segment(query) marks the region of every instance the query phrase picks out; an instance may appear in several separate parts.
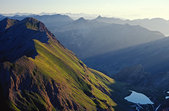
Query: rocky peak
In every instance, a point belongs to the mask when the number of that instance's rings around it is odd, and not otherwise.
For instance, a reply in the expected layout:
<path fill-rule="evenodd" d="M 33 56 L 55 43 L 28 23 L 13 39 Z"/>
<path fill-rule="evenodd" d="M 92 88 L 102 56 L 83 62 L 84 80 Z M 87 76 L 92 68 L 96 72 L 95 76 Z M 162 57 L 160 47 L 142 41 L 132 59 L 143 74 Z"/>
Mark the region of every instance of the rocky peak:
<path fill-rule="evenodd" d="M 86 23 L 88 21 L 82 17 L 81 17 L 74 22 L 76 23 Z"/>
<path fill-rule="evenodd" d="M 21 25 L 22 24 L 26 26 L 26 28 L 33 30 L 44 32 L 42 31 L 48 31 L 44 24 L 36 19 L 35 19 L 31 17 L 28 17 L 24 19 L 21 21 Z"/>
<path fill-rule="evenodd" d="M 34 44 L 34 40 L 37 40 L 44 43 L 48 43 L 46 42 L 50 39 L 55 39 L 55 38 L 52 33 L 48 31 L 48 30 L 43 23 L 33 18 L 29 18 L 31 17 L 27 18 L 26 18 L 21 21 L 19 21 L 10 28 L 0 35 L 0 44 L 1 50 L 0 48 L 0 53 L 3 53 L 3 55 L 0 55 L 0 61 L 6 61 L 6 60 L 10 61 L 14 61 L 23 56 L 33 57 L 34 58 L 37 54 Z M 3 20 L 6 21 L 7 21 L 7 19 Z M 3 22 L 2 20 L 1 22 Z M 10 46 L 9 44 L 10 42 Z"/>
<path fill-rule="evenodd" d="M 100 15 L 95 19 L 101 19 L 103 17 Z"/>
<path fill-rule="evenodd" d="M 2 32 L 7 29 L 11 27 L 20 21 L 13 19 L 6 18 L 1 21 L 0 22 L 0 32 Z"/>

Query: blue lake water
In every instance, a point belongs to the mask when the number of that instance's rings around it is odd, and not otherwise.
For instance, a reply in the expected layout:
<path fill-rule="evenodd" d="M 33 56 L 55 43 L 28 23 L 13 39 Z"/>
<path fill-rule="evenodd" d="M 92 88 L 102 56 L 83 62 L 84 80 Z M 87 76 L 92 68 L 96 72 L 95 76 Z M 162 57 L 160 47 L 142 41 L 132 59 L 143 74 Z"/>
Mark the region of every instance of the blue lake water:
<path fill-rule="evenodd" d="M 132 93 L 128 96 L 124 98 L 126 100 L 133 103 L 138 104 L 144 105 L 147 104 L 154 104 L 147 96 L 142 93 L 134 92 L 136 91 L 131 91 Z"/>

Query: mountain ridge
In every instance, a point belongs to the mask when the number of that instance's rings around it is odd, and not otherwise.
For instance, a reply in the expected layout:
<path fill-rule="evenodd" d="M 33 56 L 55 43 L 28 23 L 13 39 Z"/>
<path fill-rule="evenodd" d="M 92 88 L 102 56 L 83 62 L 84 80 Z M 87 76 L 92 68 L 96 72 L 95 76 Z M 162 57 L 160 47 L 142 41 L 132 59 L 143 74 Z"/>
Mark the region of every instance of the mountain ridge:
<path fill-rule="evenodd" d="M 108 86 L 115 84 L 115 81 L 102 73 L 95 70 L 89 68 L 81 61 L 70 51 L 62 46 L 50 32 L 46 28 L 42 23 L 32 18 L 26 18 L 8 29 L 0 36 L 0 40 L 2 44 L 0 46 L 3 47 L 0 52 L 4 55 L 1 55 L 0 68 L 0 88 L 2 93 L 0 96 L 0 98 L 5 98 L 4 101 L 0 100 L 2 107 L 8 108 L 11 110 L 17 110 L 15 111 L 24 110 L 42 110 L 46 111 L 65 110 L 110 110 L 114 111 L 114 108 L 117 104 L 110 98 L 112 98 L 111 94 L 113 89 Z M 9 47 L 8 43 L 13 43 Z"/>
<path fill-rule="evenodd" d="M 99 22 L 91 20 L 86 20 L 86 22 L 79 22 L 68 24 L 58 30 L 54 31 L 55 35 L 57 35 L 60 42 L 69 49 L 73 51 L 78 57 L 82 59 L 94 56 L 105 53 L 111 51 L 113 51 L 132 46 L 144 43 L 162 38 L 164 38 L 164 35 L 159 32 L 153 31 L 148 30 L 140 26 L 134 26 L 127 24 L 123 25 L 119 24 L 111 24 Z"/>
<path fill-rule="evenodd" d="M 6 18 L 1 21 L 0 22 L 0 31 L 2 32 L 14 25 L 18 22 L 20 21 L 13 19 Z"/>
<path fill-rule="evenodd" d="M 101 69 L 99 70 L 103 70 L 106 66 L 107 68 L 108 69 L 112 69 L 107 71 L 111 74 L 116 73 L 117 73 L 123 68 L 135 65 L 142 64 L 146 71 L 149 72 L 154 73 L 159 72 L 157 73 L 163 72 L 167 72 L 168 70 L 167 65 L 168 67 L 168 62 L 167 64 L 168 59 L 167 54 L 168 56 L 168 43 L 169 39 L 167 38 L 165 38 L 158 40 L 143 44 L 134 46 L 127 48 L 122 49 L 117 51 L 113 51 L 105 54 L 89 58 L 83 61 L 91 67 L 92 66 L 96 66 L 92 63 L 96 63 L 98 66 L 91 68 L 96 68 L 98 71 L 100 66 Z M 107 62 L 105 65 L 104 63 L 107 61 Z M 101 67 L 103 66 L 103 63 L 105 67 Z M 108 59 L 111 58 L 111 60 Z M 109 60 L 106 60 L 107 59 Z M 105 70 L 106 72 L 106 69 Z"/>
<path fill-rule="evenodd" d="M 152 31 L 158 31 L 162 33 L 166 36 L 168 36 L 169 35 L 169 31 L 167 30 L 169 26 L 169 21 L 165 19 L 161 18 L 154 18 L 148 19 L 150 18 L 138 19 L 131 20 L 127 19 L 123 19 L 110 17 L 103 17 L 99 16 L 96 18 L 92 20 L 97 21 L 108 23 L 112 23 L 123 24 L 138 25 L 142 26 L 143 27 Z"/>

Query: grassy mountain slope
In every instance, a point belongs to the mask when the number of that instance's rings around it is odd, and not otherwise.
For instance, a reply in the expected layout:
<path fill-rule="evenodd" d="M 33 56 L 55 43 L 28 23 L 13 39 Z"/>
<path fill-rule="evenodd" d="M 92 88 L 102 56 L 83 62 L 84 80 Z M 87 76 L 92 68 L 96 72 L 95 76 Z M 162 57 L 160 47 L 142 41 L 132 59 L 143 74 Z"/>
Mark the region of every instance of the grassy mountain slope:
<path fill-rule="evenodd" d="M 9 106 L 10 109 L 18 111 L 21 110 L 49 110 L 47 111 L 56 110 L 114 110 L 114 108 L 117 104 L 110 98 L 113 91 L 109 86 L 115 84 L 114 80 L 99 72 L 95 70 L 89 68 L 81 61 L 70 51 L 63 47 L 55 38 L 46 28 L 42 23 L 32 18 L 26 18 L 8 29 L 0 37 L 2 47 L 0 51 L 4 56 L 0 56 L 0 88 L 2 93 L 0 97 L 6 99 L 0 101 L 2 103 Z M 12 39 L 9 40 L 8 35 L 12 35 Z M 7 44 L 11 42 L 11 47 Z M 14 49 L 17 52 L 13 52 Z"/>

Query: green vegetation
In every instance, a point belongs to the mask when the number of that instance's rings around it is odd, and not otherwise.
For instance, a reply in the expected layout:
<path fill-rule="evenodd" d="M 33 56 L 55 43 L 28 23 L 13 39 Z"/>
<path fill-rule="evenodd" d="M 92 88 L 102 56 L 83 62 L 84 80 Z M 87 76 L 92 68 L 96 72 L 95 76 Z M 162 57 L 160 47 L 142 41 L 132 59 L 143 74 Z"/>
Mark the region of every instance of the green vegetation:
<path fill-rule="evenodd" d="M 14 103 L 11 102 L 10 105 L 9 105 L 12 110 L 16 111 L 20 111 L 21 110 L 17 108 L 14 104 Z"/>
<path fill-rule="evenodd" d="M 73 53 L 72 53 L 68 50 L 62 47 L 58 44 L 54 43 L 54 41 L 50 40 L 49 39 L 49 44 L 42 43 L 37 40 L 33 40 L 35 41 L 35 46 L 39 55 L 34 59 L 30 58 L 33 62 L 34 61 L 38 68 L 44 75 L 53 79 L 58 83 L 62 83 L 62 85 L 66 86 L 68 91 L 63 92 L 65 93 L 77 103 L 86 108 L 89 110 L 94 110 L 98 106 L 103 109 L 108 109 L 107 103 L 110 107 L 116 106 L 116 103 L 107 95 L 104 93 L 109 93 L 110 95 L 110 91 L 113 91 L 107 86 L 115 83 L 115 81 L 114 80 L 95 70 L 87 68 L 84 64 L 75 57 Z"/>
<path fill-rule="evenodd" d="M 35 25 L 28 22 L 27 24 L 26 22 L 26 26 L 28 29 L 37 30 L 38 30 L 38 27 Z"/>
<path fill-rule="evenodd" d="M 40 22 L 32 18 L 27 18 L 22 21 L 18 24 L 27 28 L 25 32 L 30 32 L 29 36 L 34 36 L 34 32 L 36 32 L 37 37 L 40 30 L 40 35 L 44 33 L 44 38 L 37 39 L 33 39 L 34 46 L 30 47 L 30 53 L 28 58 L 23 51 L 23 55 L 12 62 L 7 61 L 2 63 L 2 68 L 0 68 L 0 72 L 6 76 L 8 79 L 5 85 L 9 85 L 9 93 L 8 97 L 11 104 L 9 105 L 11 110 L 17 111 L 21 110 L 34 111 L 41 111 L 48 110 L 52 111 L 59 110 L 86 110 L 90 111 L 103 110 L 109 110 L 114 111 L 114 107 L 117 105 L 111 97 L 112 92 L 114 92 L 113 88 L 110 88 L 110 86 L 114 85 L 115 81 L 102 73 L 95 70 L 89 68 L 81 61 L 70 51 L 62 46 L 54 37 L 51 33 L 47 31 L 44 25 Z M 30 37 L 25 37 L 27 43 L 27 45 L 33 41 L 28 38 Z M 18 44 L 23 42 L 18 40 L 18 35 L 15 38 Z M 42 39 L 49 40 L 44 43 L 40 42 Z M 18 27 L 14 27 L 13 31 Z M 14 49 L 18 47 L 14 45 Z M 31 30 L 37 30 L 35 31 L 29 31 Z M 24 49 L 24 43 L 23 46 Z"/>
<path fill-rule="evenodd" d="M 39 26 L 38 26 L 40 22 L 38 20 L 31 18 L 26 18 L 29 19 L 33 19 L 26 22 L 26 27 L 29 29 L 34 30 L 38 30 Z"/>

